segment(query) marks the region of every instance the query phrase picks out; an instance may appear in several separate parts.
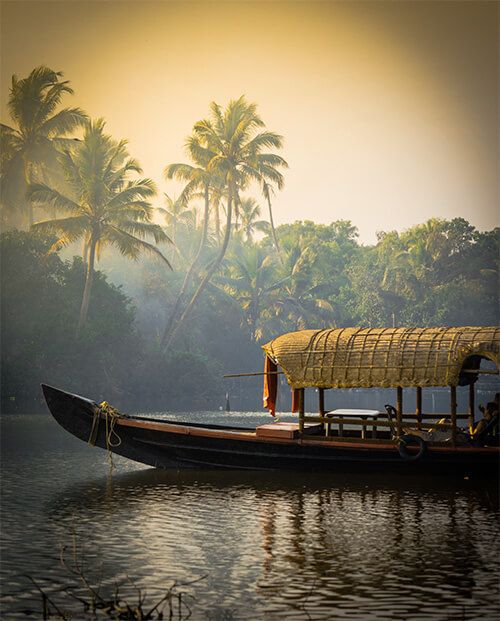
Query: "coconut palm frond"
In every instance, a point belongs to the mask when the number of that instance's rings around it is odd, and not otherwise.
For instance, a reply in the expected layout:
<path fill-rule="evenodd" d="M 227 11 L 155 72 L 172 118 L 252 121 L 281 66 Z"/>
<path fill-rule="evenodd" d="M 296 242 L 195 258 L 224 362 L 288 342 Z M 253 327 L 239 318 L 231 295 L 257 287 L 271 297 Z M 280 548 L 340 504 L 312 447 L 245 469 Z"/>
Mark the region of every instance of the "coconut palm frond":
<path fill-rule="evenodd" d="M 116 227 L 126 232 L 143 239 L 149 236 L 153 238 L 156 243 L 165 243 L 172 244 L 172 241 L 160 225 L 149 222 L 125 221 L 120 221 Z"/>
<path fill-rule="evenodd" d="M 223 122 L 224 122 L 222 109 L 221 108 L 215 101 L 212 101 L 209 106 L 211 114 L 215 121 L 218 127 L 222 126 Z"/>
<path fill-rule="evenodd" d="M 122 221 L 147 222 L 151 221 L 154 209 L 148 201 L 131 201 L 125 204 L 118 204 L 113 207 L 108 206 L 103 210 L 102 217 L 103 221 L 116 223 Z"/>
<path fill-rule="evenodd" d="M 164 176 L 165 180 L 176 179 L 180 181 L 184 181 L 192 179 L 193 175 L 197 169 L 189 164 L 179 163 L 174 163 L 165 167 L 164 172 Z"/>
<path fill-rule="evenodd" d="M 262 178 L 266 179 L 272 182 L 276 185 L 278 189 L 282 189 L 284 185 L 284 176 L 274 167 L 269 165 L 259 164 L 258 166 L 258 170 Z"/>
<path fill-rule="evenodd" d="M 11 117 L 22 127 L 35 126 L 41 107 L 44 115 L 50 114 L 56 106 L 64 92 L 73 93 L 66 83 L 59 83 L 59 78 L 63 76 L 61 72 L 56 72 L 43 65 L 36 68 L 25 78 L 19 80 L 13 74 L 10 94 L 8 102 L 8 106 Z"/>
<path fill-rule="evenodd" d="M 213 142 L 201 144 L 198 136 L 190 136 L 186 142 L 186 151 L 189 157 L 200 167 L 205 168 L 217 152 L 213 146 Z"/>
<path fill-rule="evenodd" d="M 258 134 L 254 137 L 244 146 L 244 150 L 250 154 L 260 153 L 262 149 L 275 148 L 279 149 L 283 147 L 284 137 L 273 132 L 263 131 Z"/>
<path fill-rule="evenodd" d="M 133 171 L 138 173 L 142 173 L 142 169 L 136 159 L 130 158 L 127 160 L 128 155 L 127 148 L 128 141 L 124 140 L 121 140 L 117 143 L 110 143 L 108 149 L 106 156 L 106 162 L 103 173 L 103 178 L 107 179 L 110 186 L 117 182 L 120 178 L 121 175 L 125 175 L 128 171 Z"/>
<path fill-rule="evenodd" d="M 203 120 L 198 122 L 193 126 L 194 136 L 189 138 L 186 145 L 191 153 L 192 148 L 196 146 L 195 143 L 201 140 L 206 142 L 207 147 L 203 150 L 201 152 L 206 154 L 207 151 L 221 150 L 223 147 L 223 142 L 210 121 L 206 120 Z"/>
<path fill-rule="evenodd" d="M 51 254 L 55 253 L 61 250 L 77 240 L 69 236 L 63 235 L 54 243 L 44 256 L 45 259 Z"/>
<path fill-rule="evenodd" d="M 24 161 L 22 152 L 16 152 L 8 158 L 0 159 L 0 202 L 2 207 L 8 213 L 14 213 L 17 211 L 26 211 L 28 207 L 28 202 L 25 195 L 26 182 L 25 178 Z"/>
<path fill-rule="evenodd" d="M 287 169 L 289 166 L 285 159 L 278 155 L 273 153 L 257 153 L 257 159 L 258 163 L 274 167 L 279 167 Z"/>
<path fill-rule="evenodd" d="M 125 164 L 116 170 L 112 171 L 108 169 L 103 176 L 107 181 L 107 185 L 110 191 L 119 190 L 124 184 L 129 172 L 141 173 L 142 169 L 137 161 L 133 159 L 128 159 Z"/>
<path fill-rule="evenodd" d="M 86 122 L 88 119 L 88 115 L 80 108 L 76 107 L 74 108 L 67 108 L 62 110 L 50 118 L 44 121 L 40 126 L 39 131 L 44 135 L 50 138 L 55 137 L 69 133 Z"/>
<path fill-rule="evenodd" d="M 34 124 L 40 128 L 46 118 L 53 114 L 57 107 L 59 105 L 64 94 L 74 94 L 73 88 L 69 87 L 69 81 L 60 82 L 55 80 L 50 86 L 44 87 L 44 91 L 40 104 L 37 108 L 34 118 Z"/>
<path fill-rule="evenodd" d="M 204 182 L 198 179 L 196 175 L 195 175 L 194 179 L 186 184 L 182 190 L 178 200 L 183 200 L 183 203 L 187 205 L 191 199 L 196 196 L 196 192 L 200 186 L 202 186 Z"/>
<path fill-rule="evenodd" d="M 108 209 L 114 209 L 119 208 L 122 206 L 129 205 L 138 200 L 145 198 L 150 198 L 156 194 L 156 186 L 151 179 L 142 179 L 130 183 L 124 188 L 112 197 L 108 204 Z"/>
<path fill-rule="evenodd" d="M 334 307 L 326 300 L 322 299 L 316 299 L 315 301 L 315 305 L 319 308 L 323 310 L 326 310 L 332 313 L 336 312 L 335 311 Z"/>
<path fill-rule="evenodd" d="M 80 205 L 58 191 L 51 188 L 43 184 L 30 184 L 27 191 L 27 197 L 32 203 L 43 206 L 45 205 L 71 213 L 72 212 L 79 212 L 81 209 Z"/>
<path fill-rule="evenodd" d="M 225 177 L 231 169 L 231 163 L 225 155 L 215 155 L 210 161 L 207 168 L 209 172 L 217 176 Z"/>
<path fill-rule="evenodd" d="M 0 154 L 0 156 L 4 155 L 7 147 L 14 141 L 18 138 L 19 132 L 15 129 L 11 127 L 4 124 L 0 123 L 0 146 L 2 147 L 2 151 Z"/>
<path fill-rule="evenodd" d="M 135 260 L 140 256 L 141 252 L 146 252 L 156 258 L 161 259 L 171 270 L 172 268 L 170 263 L 157 247 L 125 231 L 114 226 L 107 226 L 104 232 L 106 242 L 117 247 L 122 255 Z"/>
<path fill-rule="evenodd" d="M 259 170 L 252 165 L 245 162 L 240 164 L 240 170 L 243 175 L 248 179 L 255 181 L 262 182 L 262 176 Z"/>
<path fill-rule="evenodd" d="M 59 234 L 64 239 L 64 246 L 75 241 L 84 235 L 88 229 L 88 219 L 82 215 L 65 218 L 59 218 L 37 222 L 32 225 L 32 230 L 34 231 Z"/>

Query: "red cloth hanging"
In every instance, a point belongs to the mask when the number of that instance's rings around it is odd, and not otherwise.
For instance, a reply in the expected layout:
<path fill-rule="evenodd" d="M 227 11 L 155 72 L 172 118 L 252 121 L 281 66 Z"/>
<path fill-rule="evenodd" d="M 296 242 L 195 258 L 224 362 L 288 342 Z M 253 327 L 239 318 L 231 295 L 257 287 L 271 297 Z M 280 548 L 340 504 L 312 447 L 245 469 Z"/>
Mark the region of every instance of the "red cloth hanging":
<path fill-rule="evenodd" d="M 292 413 L 298 412 L 300 408 L 300 391 L 296 389 L 292 389 Z"/>
<path fill-rule="evenodd" d="M 263 400 L 264 408 L 269 409 L 271 415 L 275 416 L 277 392 L 277 366 L 267 355 L 265 360 Z"/>

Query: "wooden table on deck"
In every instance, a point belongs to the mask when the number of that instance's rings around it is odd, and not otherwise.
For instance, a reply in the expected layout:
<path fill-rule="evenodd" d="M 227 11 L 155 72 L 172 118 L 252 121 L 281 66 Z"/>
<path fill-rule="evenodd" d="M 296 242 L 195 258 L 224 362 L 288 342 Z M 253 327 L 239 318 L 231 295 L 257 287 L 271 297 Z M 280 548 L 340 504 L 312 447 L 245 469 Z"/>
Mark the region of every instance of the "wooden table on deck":
<path fill-rule="evenodd" d="M 347 417 L 356 418 L 360 418 L 364 420 L 372 420 L 376 421 L 381 414 L 378 410 L 360 409 L 336 409 L 327 413 L 327 416 L 349 418 Z M 362 439 L 366 437 L 366 425 L 362 425 Z M 343 436 L 343 425 L 339 423 L 339 436 Z M 376 437 L 376 427 L 373 427 L 372 432 L 372 437 Z M 329 430 L 329 424 L 326 422 L 326 433 L 328 436 Z"/>

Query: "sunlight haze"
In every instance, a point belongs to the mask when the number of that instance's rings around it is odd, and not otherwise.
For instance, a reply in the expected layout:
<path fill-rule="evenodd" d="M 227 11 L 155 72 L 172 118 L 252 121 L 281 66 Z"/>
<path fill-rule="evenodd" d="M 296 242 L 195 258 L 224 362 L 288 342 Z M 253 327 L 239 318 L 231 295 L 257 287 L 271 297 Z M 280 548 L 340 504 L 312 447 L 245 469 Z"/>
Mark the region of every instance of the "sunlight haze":
<path fill-rule="evenodd" d="M 93 118 L 104 117 L 109 132 L 117 139 L 128 138 L 130 153 L 140 161 L 146 176 L 152 177 L 163 192 L 178 193 L 176 185 L 163 181 L 163 170 L 168 163 L 187 160 L 182 147 L 195 122 L 207 116 L 211 100 L 223 105 L 243 94 L 258 105 L 259 113 L 269 129 L 285 137 L 283 156 L 289 163 L 283 191 L 277 193 L 273 205 L 276 224 L 311 219 L 320 224 L 346 218 L 358 227 L 362 243 L 373 244 L 378 230 L 402 230 L 433 217 L 464 217 L 481 231 L 498 226 L 498 2 L 490 2 L 44 2 L 19 2 L 1 3 L 1 98 L 2 122 L 9 123 L 6 106 L 11 75 L 26 76 L 35 65 L 46 64 L 69 79 L 76 93 L 65 104 L 82 106 Z"/>

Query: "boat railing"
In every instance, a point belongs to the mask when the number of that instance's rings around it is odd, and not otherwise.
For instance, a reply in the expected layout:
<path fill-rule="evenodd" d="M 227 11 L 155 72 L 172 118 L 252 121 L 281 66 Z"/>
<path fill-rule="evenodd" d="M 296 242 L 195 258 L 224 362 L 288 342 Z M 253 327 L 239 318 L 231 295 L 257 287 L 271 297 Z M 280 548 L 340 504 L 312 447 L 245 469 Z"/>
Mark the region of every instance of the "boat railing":
<path fill-rule="evenodd" d="M 379 412 L 375 415 L 367 416 L 356 418 L 352 416 L 345 416 L 318 415 L 308 414 L 303 417 L 304 423 L 318 423 L 328 425 L 350 425 L 365 428 L 368 426 L 372 427 L 389 429 L 395 425 L 388 420 L 386 412 Z M 405 428 L 410 428 L 422 430 L 433 429 L 444 429 L 449 430 L 453 427 L 452 423 L 422 422 L 417 421 L 415 416 L 411 414 L 407 415 L 403 413 L 402 422 Z M 435 419 L 440 417 L 440 415 L 433 415 L 429 418 Z M 460 418 L 467 418 L 467 415 L 461 415 Z"/>
<path fill-rule="evenodd" d="M 386 405 L 386 412 L 352 410 L 350 414 L 346 416 L 346 410 L 327 411 L 325 407 L 324 388 L 319 388 L 319 414 L 310 414 L 305 412 L 305 388 L 296 389 L 299 418 L 299 432 L 303 431 L 305 423 L 320 423 L 327 437 L 333 425 L 338 425 L 338 437 L 340 437 L 345 424 L 357 428 L 361 427 L 361 437 L 366 438 L 366 430 L 368 426 L 372 427 L 372 438 L 377 437 L 377 430 L 389 431 L 392 438 L 397 439 L 413 431 L 423 432 L 432 430 L 449 431 L 449 440 L 454 447 L 461 430 L 458 424 L 461 420 L 467 419 L 470 431 L 474 424 L 474 392 L 472 383 L 469 392 L 469 407 L 467 413 L 457 412 L 457 401 L 456 386 L 450 386 L 450 410 L 444 414 L 434 413 L 423 413 L 422 408 L 422 387 L 416 387 L 416 408 L 414 412 L 403 412 L 403 387 L 396 387 L 396 406 Z M 447 422 L 437 422 L 443 418 L 447 418 Z"/>
<path fill-rule="evenodd" d="M 325 411 L 319 414 L 307 413 L 299 414 L 299 431 L 303 430 L 305 423 L 312 423 L 319 424 L 327 437 L 332 436 L 332 428 L 336 429 L 335 437 L 343 438 L 345 427 L 352 429 L 361 429 L 361 439 L 369 437 L 376 439 L 379 431 L 389 431 L 395 439 L 407 433 L 416 432 L 436 431 L 436 430 L 448 432 L 452 438 L 456 434 L 458 420 L 468 421 L 469 413 L 456 413 L 455 422 L 451 421 L 451 413 L 403 413 L 394 420 L 388 412 L 373 410 L 360 410 L 338 409 L 339 410 Z M 437 422 L 444 418 L 449 418 L 450 422 Z M 367 429 L 371 429 L 371 434 L 367 434 Z"/>

